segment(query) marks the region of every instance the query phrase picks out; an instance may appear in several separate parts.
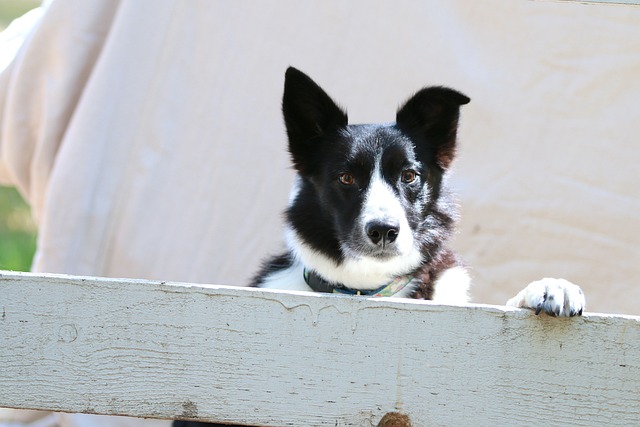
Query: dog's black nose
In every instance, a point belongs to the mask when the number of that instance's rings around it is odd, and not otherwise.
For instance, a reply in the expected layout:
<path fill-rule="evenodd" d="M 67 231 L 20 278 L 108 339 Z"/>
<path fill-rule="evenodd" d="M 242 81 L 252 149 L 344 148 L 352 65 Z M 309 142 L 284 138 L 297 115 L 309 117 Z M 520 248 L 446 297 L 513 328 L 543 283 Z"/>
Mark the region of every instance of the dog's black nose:
<path fill-rule="evenodd" d="M 372 221 L 366 225 L 366 232 L 370 240 L 375 244 L 382 242 L 383 245 L 389 244 L 395 241 L 398 235 L 399 231 L 399 226 L 388 222 Z"/>

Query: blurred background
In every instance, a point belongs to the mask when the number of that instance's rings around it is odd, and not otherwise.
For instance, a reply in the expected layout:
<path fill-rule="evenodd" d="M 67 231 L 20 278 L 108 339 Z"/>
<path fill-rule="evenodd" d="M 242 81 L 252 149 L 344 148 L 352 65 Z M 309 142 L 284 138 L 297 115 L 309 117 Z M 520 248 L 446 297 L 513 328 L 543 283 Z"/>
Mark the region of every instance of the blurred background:
<path fill-rule="evenodd" d="M 0 186 L 0 269 L 25 271 L 29 270 L 35 249 L 36 237 L 37 230 L 31 216 L 29 207 L 14 188 Z M 28 11 L 40 5 L 41 1 L 31 0 L 0 0 L 0 30 L 4 30 L 9 25 L 11 21 Z"/>

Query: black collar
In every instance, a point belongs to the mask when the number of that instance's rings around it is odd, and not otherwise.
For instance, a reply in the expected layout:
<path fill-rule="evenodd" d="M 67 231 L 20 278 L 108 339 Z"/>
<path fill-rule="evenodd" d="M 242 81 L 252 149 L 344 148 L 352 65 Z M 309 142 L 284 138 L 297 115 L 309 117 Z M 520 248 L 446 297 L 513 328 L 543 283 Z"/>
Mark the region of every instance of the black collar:
<path fill-rule="evenodd" d="M 413 280 L 413 276 L 402 276 L 374 290 L 361 290 L 349 288 L 341 284 L 329 282 L 321 277 L 313 271 L 307 270 L 306 267 L 303 271 L 304 280 L 311 289 L 316 292 L 327 293 L 340 293 L 350 295 L 375 296 L 391 296 L 400 291 Z"/>
<path fill-rule="evenodd" d="M 316 292 L 327 293 L 333 293 L 338 287 L 342 288 L 342 285 L 335 285 L 327 281 L 312 271 L 310 271 L 305 268 L 303 271 L 304 280 L 311 289 Z"/>

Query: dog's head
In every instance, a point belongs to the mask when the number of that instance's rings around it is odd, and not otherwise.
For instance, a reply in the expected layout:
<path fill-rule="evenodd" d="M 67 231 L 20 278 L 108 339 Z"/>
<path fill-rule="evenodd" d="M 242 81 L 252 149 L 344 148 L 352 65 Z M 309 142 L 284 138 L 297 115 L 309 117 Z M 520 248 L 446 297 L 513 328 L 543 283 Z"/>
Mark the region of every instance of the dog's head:
<path fill-rule="evenodd" d="M 457 127 L 460 106 L 469 102 L 469 98 L 454 90 L 442 87 L 430 87 L 420 90 L 397 111 L 396 123 L 369 125 L 349 125 L 347 115 L 322 89 L 305 74 L 294 68 L 289 68 L 286 73 L 283 101 L 283 112 L 293 164 L 300 177 L 287 214 L 292 249 L 300 255 L 304 263 L 314 269 L 327 280 L 346 283 L 352 276 L 339 270 L 353 271 L 352 287 L 373 286 L 382 278 L 407 273 L 424 261 L 425 244 L 443 234 L 437 216 L 443 176 L 455 156 Z"/>

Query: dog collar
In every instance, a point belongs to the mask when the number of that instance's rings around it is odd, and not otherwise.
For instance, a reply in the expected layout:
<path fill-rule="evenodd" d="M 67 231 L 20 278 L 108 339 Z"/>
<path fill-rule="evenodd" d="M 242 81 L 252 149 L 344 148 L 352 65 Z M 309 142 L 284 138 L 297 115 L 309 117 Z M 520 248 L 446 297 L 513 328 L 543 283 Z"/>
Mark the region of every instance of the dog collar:
<path fill-rule="evenodd" d="M 338 293 L 352 295 L 375 297 L 391 297 L 403 290 L 413 279 L 413 276 L 407 275 L 400 276 L 388 283 L 374 290 L 360 290 L 347 287 L 341 284 L 335 284 L 327 281 L 312 271 L 305 269 L 303 271 L 303 277 L 308 286 L 312 288 L 315 292 L 330 293 Z"/>

